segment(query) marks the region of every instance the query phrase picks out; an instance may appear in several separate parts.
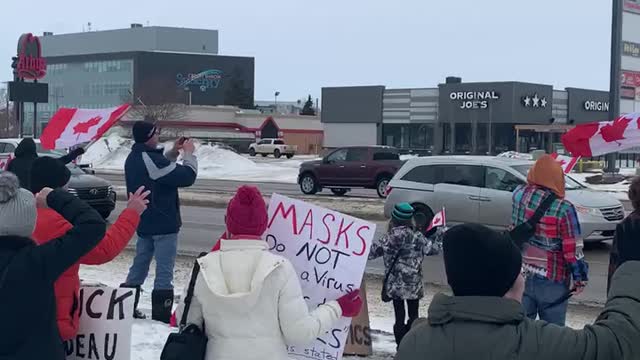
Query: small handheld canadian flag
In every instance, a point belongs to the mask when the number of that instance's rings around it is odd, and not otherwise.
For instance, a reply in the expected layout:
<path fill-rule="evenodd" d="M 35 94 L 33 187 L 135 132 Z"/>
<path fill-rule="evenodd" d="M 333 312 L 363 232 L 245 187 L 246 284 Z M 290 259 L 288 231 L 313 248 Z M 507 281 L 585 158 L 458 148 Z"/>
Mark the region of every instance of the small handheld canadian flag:
<path fill-rule="evenodd" d="M 428 231 L 432 229 L 432 228 L 446 226 L 446 217 L 445 208 L 443 207 L 441 211 L 434 215 L 434 216 L 427 230 Z"/>
<path fill-rule="evenodd" d="M 92 109 L 60 108 L 54 115 L 40 137 L 41 145 L 46 149 L 66 149 L 81 144 L 99 139 L 105 133 L 119 120 L 122 118 L 131 107 L 128 103 L 118 107 L 102 109 Z"/>
<path fill-rule="evenodd" d="M 554 153 L 550 155 L 559 162 L 562 167 L 565 174 L 567 174 L 571 172 L 581 157 L 580 156 L 574 157 L 567 156 L 563 155 L 560 155 L 556 153 Z"/>

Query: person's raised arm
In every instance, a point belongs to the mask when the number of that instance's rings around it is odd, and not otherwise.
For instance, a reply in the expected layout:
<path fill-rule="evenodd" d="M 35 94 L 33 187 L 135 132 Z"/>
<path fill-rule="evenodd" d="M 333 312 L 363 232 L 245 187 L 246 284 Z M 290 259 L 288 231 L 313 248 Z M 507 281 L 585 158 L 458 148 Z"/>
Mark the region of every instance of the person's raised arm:
<path fill-rule="evenodd" d="M 171 161 L 161 154 L 151 153 L 143 153 L 142 158 L 149 175 L 151 179 L 161 184 L 178 187 L 187 187 L 193 185 L 196 179 L 198 167 L 197 160 L 194 154 L 195 148 L 191 140 L 186 140 L 183 145 L 183 166 Z"/>
<path fill-rule="evenodd" d="M 49 280 L 54 281 L 64 272 L 98 244 L 105 234 L 106 224 L 97 211 L 83 201 L 61 189 L 55 190 L 46 188 L 36 195 L 36 205 L 43 208 L 49 207 L 57 212 L 73 225 L 72 229 L 61 237 L 34 248 L 32 254 L 37 264 L 41 266 L 44 274 Z"/>

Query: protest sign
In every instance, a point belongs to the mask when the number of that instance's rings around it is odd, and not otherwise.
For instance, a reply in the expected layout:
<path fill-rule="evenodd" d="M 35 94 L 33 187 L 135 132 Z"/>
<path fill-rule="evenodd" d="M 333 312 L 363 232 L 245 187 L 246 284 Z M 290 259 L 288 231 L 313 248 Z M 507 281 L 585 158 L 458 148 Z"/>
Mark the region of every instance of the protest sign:
<path fill-rule="evenodd" d="M 266 237 L 270 251 L 285 257 L 291 261 L 298 275 L 304 296 L 310 309 L 314 309 L 328 301 L 336 299 L 360 287 L 372 241 L 376 230 L 376 225 L 343 214 L 279 195 L 273 193 L 269 208 L 269 222 Z M 289 356 L 296 359 L 331 360 L 341 359 L 350 328 L 351 318 L 342 318 L 335 324 L 334 328 L 306 346 L 288 346 Z"/>
<path fill-rule="evenodd" d="M 361 290 L 361 295 L 363 299 L 363 306 L 359 315 L 352 320 L 348 337 L 344 353 L 346 355 L 368 356 L 372 355 L 372 341 L 367 302 L 365 281 L 363 280 L 360 288 Z"/>
<path fill-rule="evenodd" d="M 84 359 L 113 360 L 129 360 L 131 351 L 131 341 L 133 318 L 134 293 L 135 289 L 115 288 L 104 286 L 82 286 L 79 295 L 79 306 L 78 310 L 80 315 L 79 330 L 76 337 L 65 342 L 66 360 Z"/>

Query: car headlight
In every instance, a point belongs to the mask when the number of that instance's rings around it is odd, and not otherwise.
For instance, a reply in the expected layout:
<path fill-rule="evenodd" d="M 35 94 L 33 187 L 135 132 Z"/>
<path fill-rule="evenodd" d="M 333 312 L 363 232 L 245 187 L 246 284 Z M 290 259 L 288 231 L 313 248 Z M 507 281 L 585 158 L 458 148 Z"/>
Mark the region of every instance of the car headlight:
<path fill-rule="evenodd" d="M 597 208 L 586 207 L 582 206 L 578 206 L 574 205 L 578 213 L 586 215 L 595 216 L 602 216 L 602 215 L 601 211 Z"/>
<path fill-rule="evenodd" d="M 108 192 L 115 192 L 114 188 L 111 184 L 109 187 L 108 185 Z"/>

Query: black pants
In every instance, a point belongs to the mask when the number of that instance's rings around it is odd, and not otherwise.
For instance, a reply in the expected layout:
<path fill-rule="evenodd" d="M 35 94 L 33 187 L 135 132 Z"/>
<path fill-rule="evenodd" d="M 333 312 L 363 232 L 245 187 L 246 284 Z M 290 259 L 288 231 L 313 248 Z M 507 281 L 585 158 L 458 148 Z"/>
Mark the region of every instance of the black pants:
<path fill-rule="evenodd" d="M 410 327 L 414 321 L 418 318 L 419 308 L 419 300 L 393 300 L 393 304 L 395 316 L 395 326 L 406 326 Z M 405 322 L 407 313 L 405 311 L 405 301 L 407 304 L 408 315 L 409 319 L 408 322 Z"/>

